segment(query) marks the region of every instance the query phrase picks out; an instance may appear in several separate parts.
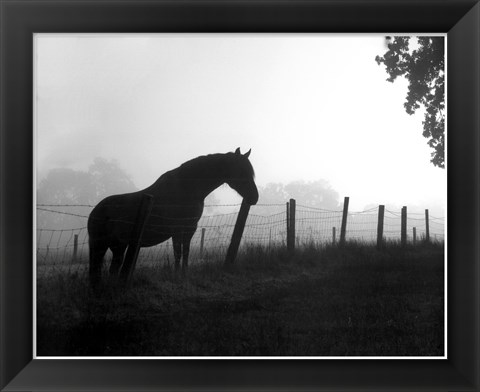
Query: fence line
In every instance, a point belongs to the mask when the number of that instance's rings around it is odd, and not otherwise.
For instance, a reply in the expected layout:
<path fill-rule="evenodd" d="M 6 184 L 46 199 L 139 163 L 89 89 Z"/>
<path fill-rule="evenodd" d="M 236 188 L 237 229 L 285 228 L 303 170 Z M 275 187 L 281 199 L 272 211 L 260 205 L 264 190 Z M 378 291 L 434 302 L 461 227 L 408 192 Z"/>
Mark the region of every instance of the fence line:
<path fill-rule="evenodd" d="M 401 241 L 402 228 L 401 211 L 383 210 L 381 240 L 379 240 L 379 206 L 362 211 L 331 210 L 298 204 L 294 202 L 294 212 L 293 232 L 288 228 L 293 224 L 287 221 L 286 204 L 259 204 L 251 207 L 250 212 L 247 218 L 240 247 L 256 245 L 268 248 L 285 246 L 290 242 L 292 247 L 313 244 L 342 243 L 342 224 L 344 220 L 344 237 L 346 241 L 352 240 L 376 244 L 387 241 Z M 57 270 L 75 272 L 87 271 L 88 263 L 88 247 L 87 218 L 93 206 L 86 204 L 81 205 L 69 204 L 38 204 L 37 209 L 37 274 L 48 274 Z M 192 239 L 190 257 L 192 264 L 213 257 L 224 257 L 231 240 L 238 212 L 231 212 L 203 215 L 198 222 L 198 227 Z M 429 216 L 426 209 L 425 213 L 407 212 L 405 230 L 405 243 L 418 243 L 425 240 L 444 241 L 445 218 Z M 173 253 L 171 239 L 165 242 L 150 248 L 140 248 L 138 266 L 173 264 Z M 237 208 L 240 204 L 208 206 L 218 208 Z M 184 219 L 168 219 L 175 225 L 181 225 Z M 129 220 L 117 220 L 120 222 L 133 225 Z M 68 224 L 74 228 L 65 228 Z"/>

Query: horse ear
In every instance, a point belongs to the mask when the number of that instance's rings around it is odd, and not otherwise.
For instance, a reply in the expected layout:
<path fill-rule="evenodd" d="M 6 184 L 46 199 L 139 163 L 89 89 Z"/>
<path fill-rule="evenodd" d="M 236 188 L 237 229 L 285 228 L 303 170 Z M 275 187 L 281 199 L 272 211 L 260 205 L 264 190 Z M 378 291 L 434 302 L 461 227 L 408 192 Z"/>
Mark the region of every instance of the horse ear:
<path fill-rule="evenodd" d="M 235 150 L 235 154 L 240 155 L 240 148 L 238 148 Z"/>
<path fill-rule="evenodd" d="M 244 157 L 248 158 L 251 152 L 251 148 L 245 155 L 244 153 Z"/>

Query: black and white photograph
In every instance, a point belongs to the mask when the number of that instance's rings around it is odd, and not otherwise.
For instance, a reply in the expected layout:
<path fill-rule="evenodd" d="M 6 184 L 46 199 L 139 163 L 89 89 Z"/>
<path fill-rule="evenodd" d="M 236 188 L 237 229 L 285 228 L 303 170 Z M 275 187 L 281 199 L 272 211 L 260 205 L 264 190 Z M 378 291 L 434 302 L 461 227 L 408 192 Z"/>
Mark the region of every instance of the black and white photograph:
<path fill-rule="evenodd" d="M 447 186 L 448 144 L 446 87 L 447 77 L 447 34 L 384 33 L 380 34 L 132 33 L 38 33 L 34 35 L 33 73 L 34 249 L 34 358 L 152 358 L 364 359 L 447 359 Z"/>

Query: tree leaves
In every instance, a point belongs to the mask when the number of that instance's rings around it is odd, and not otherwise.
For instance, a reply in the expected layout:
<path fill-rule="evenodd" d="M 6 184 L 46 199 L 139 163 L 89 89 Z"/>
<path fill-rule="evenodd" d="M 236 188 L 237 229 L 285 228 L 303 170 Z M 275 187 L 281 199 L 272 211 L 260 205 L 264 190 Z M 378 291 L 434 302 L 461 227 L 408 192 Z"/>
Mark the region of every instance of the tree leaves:
<path fill-rule="evenodd" d="M 444 37 L 417 37 L 415 43 L 415 50 L 410 48 L 411 37 L 395 37 L 392 42 L 392 37 L 386 37 L 388 50 L 383 57 L 376 56 L 377 65 L 384 64 L 388 76 L 387 81 L 394 83 L 397 77 L 403 76 L 408 80 L 409 84 L 406 100 L 404 104 L 405 109 L 408 114 L 414 114 L 420 107 L 425 107 L 425 119 L 423 123 L 423 136 L 429 139 L 428 145 L 434 150 L 431 155 L 431 162 L 436 166 L 444 168 L 444 118 L 445 108 L 444 97 L 445 93 L 444 76 Z"/>

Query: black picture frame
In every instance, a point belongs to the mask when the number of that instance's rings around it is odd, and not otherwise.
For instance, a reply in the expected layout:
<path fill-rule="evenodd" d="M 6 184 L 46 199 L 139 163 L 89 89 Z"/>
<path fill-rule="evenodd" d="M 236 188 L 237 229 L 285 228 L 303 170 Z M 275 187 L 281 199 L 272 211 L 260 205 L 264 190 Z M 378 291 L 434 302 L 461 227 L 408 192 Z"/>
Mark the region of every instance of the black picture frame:
<path fill-rule="evenodd" d="M 1 51 L 0 218 L 1 303 L 0 308 L 0 389 L 7 391 L 42 390 L 146 390 L 262 390 L 330 390 L 381 390 L 478 391 L 480 387 L 479 272 L 479 139 L 480 85 L 479 81 L 480 7 L 478 0 L 364 0 L 237 1 L 67 0 L 0 0 Z M 32 106 L 33 92 L 33 34 L 42 32 L 337 32 L 360 33 L 365 32 L 448 33 L 447 83 L 448 103 L 447 165 L 448 175 L 448 359 L 440 360 L 114 360 L 32 360 L 32 350 L 33 166 Z"/>

